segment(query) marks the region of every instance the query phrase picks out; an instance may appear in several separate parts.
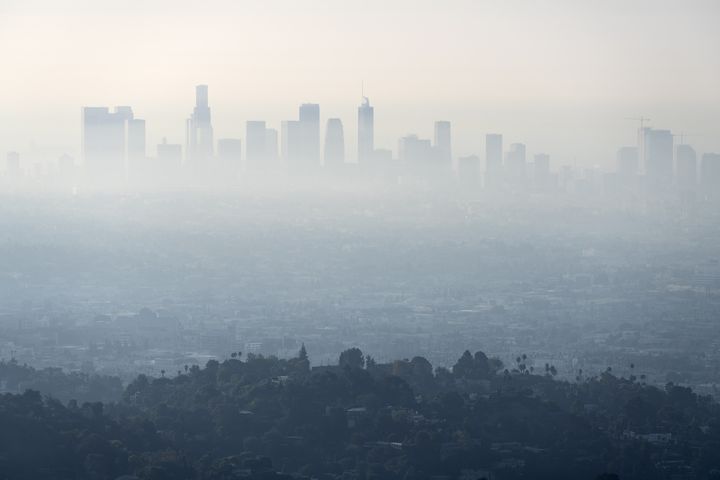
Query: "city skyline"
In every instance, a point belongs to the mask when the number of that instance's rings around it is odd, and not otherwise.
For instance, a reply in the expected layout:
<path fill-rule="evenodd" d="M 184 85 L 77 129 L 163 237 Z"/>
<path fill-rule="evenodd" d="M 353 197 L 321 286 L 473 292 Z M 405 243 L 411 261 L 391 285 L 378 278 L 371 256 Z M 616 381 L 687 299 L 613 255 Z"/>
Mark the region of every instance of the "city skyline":
<path fill-rule="evenodd" d="M 666 1 L 608 2 L 588 6 L 562 0 L 550 2 L 471 2 L 459 0 L 444 3 L 396 1 L 388 5 L 374 0 L 360 4 L 314 0 L 233 3 L 217 0 L 199 6 L 188 2 L 127 2 L 121 6 L 108 6 L 107 2 L 30 0 L 4 2 L 0 9 L 0 53 L 15 74 L 0 78 L 0 151 L 20 151 L 25 159 L 66 152 L 79 157 L 77 116 L 79 105 L 131 105 L 148 123 L 148 143 L 155 146 L 166 136 L 171 143 L 184 143 L 187 109 L 194 84 L 212 84 L 217 139 L 243 136 L 245 121 L 262 117 L 277 129 L 281 120 L 291 118 L 297 103 L 320 103 L 327 118 L 343 118 L 348 145 L 355 145 L 357 99 L 364 81 L 366 94 L 384 108 L 377 118 L 376 144 L 394 146 L 396 139 L 411 133 L 431 138 L 433 121 L 444 118 L 454 123 L 456 157 L 482 152 L 484 133 L 506 132 L 508 143 L 523 142 L 534 151 L 552 151 L 559 162 L 606 166 L 613 162 L 616 144 L 630 143 L 632 136 L 624 117 L 649 116 L 654 127 L 687 132 L 699 150 L 718 151 L 720 61 L 716 2 L 697 0 L 680 4 Z"/>
<path fill-rule="evenodd" d="M 299 120 L 284 120 L 280 122 L 281 136 L 265 119 L 247 120 L 244 127 L 244 135 L 231 138 L 240 142 L 249 139 L 249 144 L 242 144 L 242 169 L 252 171 L 258 168 L 264 169 L 282 159 L 290 168 L 296 162 L 319 166 L 327 164 L 328 133 L 339 138 L 332 141 L 336 150 L 342 150 L 340 163 L 364 165 L 378 161 L 376 151 L 384 156 L 386 152 L 396 159 L 402 158 L 403 141 L 411 137 L 426 138 L 416 133 L 409 133 L 400 137 L 396 149 L 391 145 L 376 145 L 374 138 L 376 129 L 374 106 L 363 92 L 357 118 L 357 149 L 350 148 L 350 155 L 344 154 L 347 147 L 343 119 L 321 114 L 320 104 L 302 103 L 299 108 Z M 97 146 L 87 146 L 88 117 L 93 122 L 107 124 L 121 136 L 128 142 L 127 151 L 115 153 L 129 168 L 130 164 L 161 156 L 150 153 L 150 143 L 146 143 L 146 120 L 135 118 L 132 106 L 83 106 L 82 115 L 79 155 L 75 162 L 75 166 L 88 168 L 86 159 L 100 156 Z M 674 134 L 668 129 L 658 129 L 647 125 L 651 118 L 623 118 L 627 121 L 641 121 L 637 133 L 635 169 L 638 173 L 673 177 L 675 168 L 675 147 L 686 146 L 694 149 L 694 142 L 686 141 L 698 135 L 682 133 Z M 185 137 L 181 148 L 183 165 L 204 164 L 214 157 L 216 139 L 211 119 L 208 85 L 196 85 L 195 90 L 195 107 L 186 122 Z M 503 133 L 485 133 L 484 138 L 484 173 L 492 176 L 498 165 L 512 169 L 515 162 L 521 170 L 532 156 L 525 153 L 527 146 L 523 141 L 510 143 L 508 150 L 503 150 Z M 444 120 L 434 120 L 429 142 L 442 151 L 443 160 L 457 170 L 458 159 L 480 154 L 477 150 L 468 155 L 454 155 L 453 149 L 458 139 L 450 133 L 454 123 Z M 620 172 L 627 171 L 627 159 L 621 159 L 622 152 L 634 146 L 630 144 L 619 146 L 612 163 L 591 166 L 579 165 L 576 158 L 571 166 Z M 653 156 L 665 155 L 662 175 L 654 171 L 655 164 L 648 160 L 648 152 L 658 142 L 666 144 Z M 297 139 L 301 160 L 288 158 L 287 143 L 294 135 Z M 112 143 L 113 131 L 108 130 L 98 141 Z M 160 150 L 167 141 L 167 136 L 162 135 L 162 141 L 156 144 Z M 549 159 L 548 152 L 534 151 L 533 156 L 540 155 Z M 556 169 L 564 165 L 556 160 L 553 165 Z M 107 169 L 113 160 L 103 159 L 107 164 L 103 168 Z M 65 150 L 61 157 L 74 158 Z M 258 145 L 258 135 L 262 136 L 262 149 Z M 14 155 L 19 153 L 15 150 L 9 150 Z M 650 162 L 650 172 L 645 171 Z M 57 159 L 46 158 L 52 163 Z"/>
<path fill-rule="evenodd" d="M 0 357 L 0 426 L 0 478 L 40 480 L 550 480 L 720 480 L 720 113 L 720 0 L 0 0 Z"/>

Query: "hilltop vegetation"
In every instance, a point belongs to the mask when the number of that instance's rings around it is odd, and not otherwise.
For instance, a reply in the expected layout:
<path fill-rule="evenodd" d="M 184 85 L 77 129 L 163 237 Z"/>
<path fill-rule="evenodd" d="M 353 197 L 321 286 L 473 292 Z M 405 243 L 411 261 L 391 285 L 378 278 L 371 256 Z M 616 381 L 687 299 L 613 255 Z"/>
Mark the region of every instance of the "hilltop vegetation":
<path fill-rule="evenodd" d="M 572 382 L 555 381 L 551 364 L 538 374 L 529 370 L 524 356 L 510 368 L 484 354 L 465 352 L 451 370 L 433 367 L 422 356 L 381 365 L 354 348 L 341 353 L 337 366 L 311 369 L 304 347 L 296 358 L 286 360 L 234 354 L 226 362 L 209 361 L 205 368 L 189 367 L 174 378 L 139 376 L 126 388 L 121 401 L 111 404 L 62 402 L 32 392 L 0 396 L 0 479 L 113 479 L 127 474 L 143 479 L 157 479 L 316 478 L 325 480 L 524 479 L 611 479 L 693 478 L 720 479 L 720 406 L 708 397 L 697 396 L 689 389 L 670 384 L 663 390 L 648 386 L 636 378 L 622 379 L 609 372 Z"/>

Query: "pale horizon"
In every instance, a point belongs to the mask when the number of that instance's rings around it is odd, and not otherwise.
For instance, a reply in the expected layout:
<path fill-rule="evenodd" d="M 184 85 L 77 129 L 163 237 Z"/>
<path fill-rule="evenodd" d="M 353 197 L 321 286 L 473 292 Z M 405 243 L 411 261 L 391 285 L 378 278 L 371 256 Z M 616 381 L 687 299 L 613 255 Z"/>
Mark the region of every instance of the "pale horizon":
<path fill-rule="evenodd" d="M 717 28 L 720 6 L 711 1 L 670 2 L 666 1 L 610 2 L 590 6 L 564 0 L 541 2 L 517 1 L 384 2 L 334 2 L 318 0 L 229 2 L 217 0 L 203 3 L 156 1 L 150 7 L 136 0 L 114 7 L 110 1 L 7 1 L 0 8 L 0 53 L 12 75 L 0 77 L 0 151 L 19 151 L 26 163 L 66 152 L 79 159 L 81 106 L 132 105 L 137 117 L 147 120 L 147 152 L 149 156 L 164 136 L 172 143 L 184 143 L 184 122 L 193 107 L 195 84 L 208 84 L 216 137 L 244 138 L 246 120 L 265 120 L 279 130 L 281 120 L 296 118 L 299 103 L 320 103 L 322 127 L 330 116 L 343 119 L 348 152 L 354 153 L 361 82 L 376 109 L 376 146 L 396 151 L 398 138 L 411 132 L 430 139 L 434 120 L 452 120 L 455 156 L 484 153 L 484 133 L 503 133 L 507 143 L 527 143 L 529 154 L 547 152 L 554 167 L 566 164 L 611 168 L 618 147 L 634 144 L 636 124 L 625 117 L 649 116 L 653 127 L 682 132 L 699 153 L 720 150 L 720 32 Z"/>

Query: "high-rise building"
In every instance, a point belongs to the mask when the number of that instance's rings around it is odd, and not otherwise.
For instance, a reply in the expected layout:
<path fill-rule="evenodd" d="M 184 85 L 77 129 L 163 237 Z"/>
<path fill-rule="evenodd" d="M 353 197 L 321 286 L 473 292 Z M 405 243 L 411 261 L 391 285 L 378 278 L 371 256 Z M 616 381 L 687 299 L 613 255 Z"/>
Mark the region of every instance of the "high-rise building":
<path fill-rule="evenodd" d="M 145 120 L 135 119 L 131 107 L 120 106 L 112 112 L 106 107 L 83 107 L 82 132 L 82 154 L 85 167 L 89 175 L 94 181 L 104 183 L 112 182 L 117 183 L 125 180 L 128 166 L 134 167 L 145 158 Z"/>
<path fill-rule="evenodd" d="M 448 168 L 452 168 L 452 152 L 451 129 L 451 123 L 448 121 L 436 121 L 434 128 L 434 146 L 438 151 L 441 162 Z"/>
<path fill-rule="evenodd" d="M 374 107 L 371 106 L 368 98 L 363 96 L 361 104 L 358 109 L 358 162 L 361 164 L 367 163 L 373 159 L 374 151 Z"/>
<path fill-rule="evenodd" d="M 399 144 L 399 158 L 401 162 L 416 164 L 430 163 L 434 157 L 432 145 L 431 141 L 426 139 L 421 139 L 416 135 L 408 135 L 401 138 Z"/>
<path fill-rule="evenodd" d="M 266 122 L 262 121 L 248 121 L 246 124 L 246 166 L 248 170 L 260 170 L 268 167 L 267 136 Z"/>
<path fill-rule="evenodd" d="M 524 185 L 526 178 L 526 148 L 524 144 L 518 143 L 512 143 L 506 155 L 505 162 L 505 173 L 509 183 L 515 185 Z"/>
<path fill-rule="evenodd" d="M 299 109 L 299 124 L 301 139 L 301 154 L 300 158 L 301 164 L 300 168 L 303 173 L 308 173 L 319 167 L 321 158 L 320 151 L 320 107 L 316 104 L 302 104 Z"/>
<path fill-rule="evenodd" d="M 438 160 L 438 150 L 433 147 L 430 139 L 422 139 L 415 135 L 408 135 L 400 139 L 398 149 L 400 162 L 403 173 L 410 177 L 420 178 L 424 181 L 433 181 L 437 179 L 438 167 L 440 163 Z"/>
<path fill-rule="evenodd" d="M 690 191 L 695 189 L 697 184 L 697 155 L 694 149 L 690 145 L 683 144 L 676 146 L 676 183 L 678 188 L 682 191 Z"/>
<path fill-rule="evenodd" d="M 485 148 L 486 152 L 486 159 L 485 182 L 486 187 L 495 188 L 500 185 L 502 180 L 503 160 L 503 137 L 499 134 L 486 134 L 486 144 Z"/>
<path fill-rule="evenodd" d="M 337 118 L 332 118 L 327 120 L 324 151 L 324 164 L 326 168 L 333 169 L 339 168 L 345 161 L 345 156 L 344 133 L 342 121 Z"/>
<path fill-rule="evenodd" d="M 134 118 L 131 107 L 117 107 L 124 111 L 127 118 L 126 122 L 126 136 L 127 146 L 126 159 L 128 176 L 134 181 L 138 181 L 145 177 L 149 174 L 146 155 L 146 127 L 145 120 Z"/>
<path fill-rule="evenodd" d="M 644 141 L 643 156 L 645 173 L 648 186 L 652 191 L 658 192 L 663 189 L 668 187 L 672 184 L 673 174 L 673 138 L 672 133 L 668 130 L 659 130 L 648 128 L 644 132 Z"/>
<path fill-rule="evenodd" d="M 191 168 L 191 173 L 196 174 L 207 173 L 208 164 L 213 156 L 214 150 L 214 138 L 213 129 L 211 121 L 211 110 L 209 106 L 208 93 L 208 85 L 198 85 L 196 88 L 196 104 L 191 115 L 186 124 L 186 159 Z"/>

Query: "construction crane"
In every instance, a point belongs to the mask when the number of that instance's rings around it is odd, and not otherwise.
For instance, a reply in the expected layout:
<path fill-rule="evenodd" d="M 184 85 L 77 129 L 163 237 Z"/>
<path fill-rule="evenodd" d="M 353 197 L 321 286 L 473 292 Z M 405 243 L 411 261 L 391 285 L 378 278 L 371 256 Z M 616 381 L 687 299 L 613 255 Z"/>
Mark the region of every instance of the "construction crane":
<path fill-rule="evenodd" d="M 650 122 L 651 119 L 646 117 L 643 114 L 643 116 L 632 118 L 625 118 L 625 120 L 639 121 L 639 128 L 637 134 L 637 146 L 638 158 L 644 159 L 644 146 L 645 126 L 646 122 Z"/>
<path fill-rule="evenodd" d="M 639 116 L 641 117 L 633 118 L 625 118 L 625 120 L 627 120 L 638 121 L 640 125 L 640 131 L 644 130 L 645 124 L 645 123 L 651 121 L 651 119 L 643 116 Z"/>
<path fill-rule="evenodd" d="M 684 141 L 685 137 L 692 137 L 703 136 L 700 134 L 687 134 L 683 132 L 678 133 L 680 134 L 673 134 L 673 137 L 679 137 L 680 141 L 679 145 L 684 145 Z"/>

